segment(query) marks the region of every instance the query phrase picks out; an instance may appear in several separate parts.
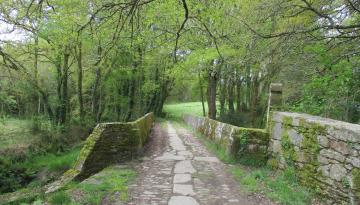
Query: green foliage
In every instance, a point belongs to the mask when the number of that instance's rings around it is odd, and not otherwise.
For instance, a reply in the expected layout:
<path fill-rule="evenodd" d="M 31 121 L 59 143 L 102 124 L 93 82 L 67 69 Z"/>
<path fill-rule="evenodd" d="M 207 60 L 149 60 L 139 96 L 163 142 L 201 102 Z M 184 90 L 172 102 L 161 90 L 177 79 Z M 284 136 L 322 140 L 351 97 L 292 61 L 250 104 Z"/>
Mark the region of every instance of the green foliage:
<path fill-rule="evenodd" d="M 71 203 L 71 200 L 68 194 L 64 191 L 59 191 L 61 192 L 57 192 L 51 195 L 50 200 L 49 200 L 51 204 L 56 205 L 67 205 Z"/>
<path fill-rule="evenodd" d="M 44 155 L 40 155 L 32 157 L 23 163 L 22 162 L 22 166 L 23 166 L 31 171 L 41 170 L 43 169 L 47 169 L 51 172 L 63 172 L 70 168 L 76 160 L 80 152 L 80 147 L 78 147 L 68 152 L 62 153 L 57 155 L 50 153 Z"/>
<path fill-rule="evenodd" d="M 293 165 L 297 158 L 296 153 L 294 147 L 294 146 L 290 140 L 289 136 L 286 129 L 284 132 L 281 137 L 281 139 L 282 153 L 288 165 L 289 164 L 291 166 Z"/>
<path fill-rule="evenodd" d="M 249 192 L 264 192 L 266 196 L 282 204 L 292 205 L 295 204 L 300 205 L 304 205 L 309 204 L 314 196 L 310 191 L 303 187 L 299 185 L 298 180 L 295 173 L 295 170 L 291 167 L 283 171 L 277 171 L 266 168 L 259 168 L 254 170 L 246 171 L 243 167 L 235 166 L 231 170 L 236 180 Z"/>
<path fill-rule="evenodd" d="M 353 184 L 354 189 L 356 190 L 356 193 L 355 193 L 358 198 L 360 198 L 360 169 L 358 168 L 356 168 L 352 170 Z"/>
<path fill-rule="evenodd" d="M 29 183 L 34 177 L 31 172 L 29 172 L 25 169 L 15 165 L 13 163 L 10 159 L 2 157 L 0 157 L 0 185 L 1 183 L 0 189 L 0 193 L 3 193 L 12 192 L 16 190 Z"/>
<path fill-rule="evenodd" d="M 325 69 L 331 67 L 331 68 L 319 74 L 313 75 L 309 82 L 304 85 L 302 99 L 295 103 L 292 110 L 299 112 L 304 112 L 315 115 L 319 115 L 332 118 L 353 122 L 358 122 L 360 115 L 358 109 L 358 97 L 359 99 L 358 87 L 360 80 L 360 75 L 357 74 L 353 64 L 347 61 L 341 61 L 334 65 L 329 65 L 330 56 L 323 50 L 319 57 L 319 62 Z"/>

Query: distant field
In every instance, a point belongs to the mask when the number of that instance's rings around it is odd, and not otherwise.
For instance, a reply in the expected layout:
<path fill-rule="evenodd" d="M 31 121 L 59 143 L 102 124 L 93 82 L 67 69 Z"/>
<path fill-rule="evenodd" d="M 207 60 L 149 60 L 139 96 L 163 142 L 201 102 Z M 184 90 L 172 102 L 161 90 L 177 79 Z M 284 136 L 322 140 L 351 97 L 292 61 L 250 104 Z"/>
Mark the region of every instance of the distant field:
<path fill-rule="evenodd" d="M 15 119 L 9 118 L 11 119 L 5 119 L 1 121 L 0 122 L 0 152 L 2 148 L 3 149 L 14 147 L 20 147 L 29 145 L 34 138 L 34 136 L 30 131 L 30 121 L 28 120 Z"/>
<path fill-rule="evenodd" d="M 167 117 L 170 118 L 180 119 L 183 114 L 190 114 L 199 116 L 203 116 L 203 113 L 202 106 L 201 102 L 186 102 L 186 103 L 166 104 L 164 107 L 164 112 L 168 113 L 167 114 Z M 207 104 L 205 101 L 205 110 L 207 113 Z"/>

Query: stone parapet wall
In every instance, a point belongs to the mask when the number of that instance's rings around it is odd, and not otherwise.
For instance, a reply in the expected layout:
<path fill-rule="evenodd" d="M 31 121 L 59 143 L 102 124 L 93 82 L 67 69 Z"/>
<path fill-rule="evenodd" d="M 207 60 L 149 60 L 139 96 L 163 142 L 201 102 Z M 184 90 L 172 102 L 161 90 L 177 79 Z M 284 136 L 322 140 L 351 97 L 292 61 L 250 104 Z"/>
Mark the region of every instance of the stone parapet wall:
<path fill-rule="evenodd" d="M 147 140 L 151 130 L 154 119 L 153 113 L 150 113 L 133 122 L 121 123 L 123 122 L 102 123 L 98 124 L 94 129 L 91 135 L 87 139 L 73 168 L 64 173 L 61 179 L 51 184 L 46 187 L 46 194 L 57 190 L 70 181 L 74 180 L 82 180 L 100 171 L 104 168 L 112 164 L 128 161 L 138 156 L 142 151 L 144 145 Z"/>
<path fill-rule="evenodd" d="M 255 158 L 261 160 L 265 160 L 267 157 L 267 148 L 269 140 L 269 135 L 265 130 L 261 129 L 244 128 L 231 125 L 207 118 L 189 115 L 184 115 L 183 118 L 186 124 L 190 126 L 214 142 L 225 150 L 228 155 L 239 157 L 246 157 Z"/>
<path fill-rule="evenodd" d="M 360 191 L 360 125 L 343 122 L 304 114 L 281 112 L 273 112 L 269 127 L 270 136 L 269 151 L 272 157 L 268 162 L 269 164 L 283 168 L 291 166 L 295 167 L 296 172 L 303 184 L 324 195 L 329 199 L 329 204 L 355 204 L 359 203 Z"/>

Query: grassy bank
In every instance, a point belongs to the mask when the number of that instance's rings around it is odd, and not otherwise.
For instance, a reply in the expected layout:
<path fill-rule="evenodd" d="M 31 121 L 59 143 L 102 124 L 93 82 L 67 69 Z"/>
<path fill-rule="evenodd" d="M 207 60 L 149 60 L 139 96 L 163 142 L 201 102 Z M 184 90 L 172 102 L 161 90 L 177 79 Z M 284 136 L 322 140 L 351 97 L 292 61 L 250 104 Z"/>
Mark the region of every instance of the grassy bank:
<path fill-rule="evenodd" d="M 72 166 L 77 157 L 81 147 L 81 139 L 78 133 L 85 129 L 78 129 L 74 132 L 74 126 L 64 131 L 53 125 L 48 121 L 40 118 L 26 119 L 2 118 L 0 124 L 0 138 L 1 142 L 0 151 L 0 194 L 12 192 L 28 187 L 32 188 L 39 187 L 56 179 L 65 171 Z"/>
<path fill-rule="evenodd" d="M 96 205 L 104 203 L 107 204 L 120 203 L 120 202 L 128 200 L 128 184 L 134 180 L 136 176 L 136 172 L 132 169 L 128 167 L 116 166 L 111 166 L 94 175 L 80 183 L 73 183 L 68 185 L 61 190 L 51 194 L 43 198 L 38 199 L 38 202 L 45 202 L 49 203 L 53 205 L 67 205 L 69 204 L 74 205 L 81 204 Z"/>

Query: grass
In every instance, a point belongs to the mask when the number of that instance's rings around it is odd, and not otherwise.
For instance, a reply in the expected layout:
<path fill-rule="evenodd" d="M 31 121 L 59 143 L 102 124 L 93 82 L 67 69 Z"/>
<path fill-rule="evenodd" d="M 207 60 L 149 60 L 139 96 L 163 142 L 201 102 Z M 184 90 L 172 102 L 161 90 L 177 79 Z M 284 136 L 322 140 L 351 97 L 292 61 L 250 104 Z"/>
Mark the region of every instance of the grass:
<path fill-rule="evenodd" d="M 51 172 L 58 172 L 65 171 L 71 167 L 77 158 L 80 152 L 81 147 L 78 147 L 74 149 L 57 155 L 50 153 L 43 155 L 34 156 L 23 163 L 20 165 L 32 171 L 40 170 L 45 168 L 49 170 Z"/>
<path fill-rule="evenodd" d="M 7 119 L 2 119 L 0 123 L 0 152 L 2 148 L 3 149 L 14 147 L 18 147 L 25 146 L 29 144 L 30 144 L 34 137 L 30 129 L 31 121 L 29 120 L 16 119 L 10 118 L 5 118 Z"/>
<path fill-rule="evenodd" d="M 261 168 L 253 170 L 250 172 L 245 172 L 244 169 L 238 166 L 234 166 L 231 170 L 236 179 L 247 191 L 252 192 L 261 192 L 271 199 L 281 204 L 292 205 L 303 205 L 310 204 L 315 195 L 308 190 L 308 189 L 300 185 L 296 176 L 294 168 L 290 168 L 280 171 L 276 171 L 266 167 Z"/>
<path fill-rule="evenodd" d="M 50 200 L 50 204 L 55 205 L 61 205 L 70 204 L 71 203 L 71 199 L 68 194 L 67 195 L 64 191 L 60 191 L 55 193 L 51 196 Z"/>
<path fill-rule="evenodd" d="M 166 104 L 163 109 L 166 114 L 167 112 L 167 118 L 172 119 L 178 120 L 181 119 L 182 115 L 185 114 L 190 114 L 198 116 L 203 116 L 203 113 L 202 106 L 201 102 L 185 102 L 187 103 L 170 104 Z M 207 111 L 207 104 L 205 101 L 205 111 Z"/>
<path fill-rule="evenodd" d="M 136 175 L 135 171 L 129 168 L 109 167 L 99 173 L 80 183 L 73 183 L 65 187 L 65 188 L 58 192 L 51 194 L 46 200 L 56 205 L 60 204 L 64 205 L 71 204 L 81 204 L 96 205 L 101 204 L 105 197 L 109 200 L 115 202 L 128 200 L 128 184 L 133 181 Z M 56 202 L 61 202 L 61 199 L 66 202 L 58 203 Z"/>

